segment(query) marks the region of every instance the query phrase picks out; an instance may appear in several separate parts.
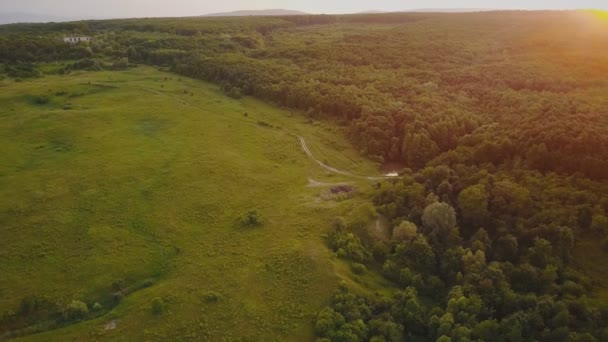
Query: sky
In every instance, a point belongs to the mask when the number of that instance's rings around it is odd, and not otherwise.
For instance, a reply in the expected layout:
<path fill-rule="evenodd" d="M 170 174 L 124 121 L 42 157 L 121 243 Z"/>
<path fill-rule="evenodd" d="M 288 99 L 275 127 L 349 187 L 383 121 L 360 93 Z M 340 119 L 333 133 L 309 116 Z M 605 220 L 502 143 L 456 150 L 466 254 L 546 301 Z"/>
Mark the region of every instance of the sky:
<path fill-rule="evenodd" d="M 608 0 L 457 0 L 303 0 L 258 0 L 254 1 L 240 0 L 0 0 L 0 13 L 21 12 L 66 17 L 94 17 L 99 18 L 128 17 L 187 16 L 194 16 L 217 12 L 240 10 L 269 9 L 286 9 L 297 10 L 313 13 L 353 13 L 371 10 L 398 11 L 425 8 L 458 8 L 497 9 L 564 9 L 591 8 L 608 10 Z"/>

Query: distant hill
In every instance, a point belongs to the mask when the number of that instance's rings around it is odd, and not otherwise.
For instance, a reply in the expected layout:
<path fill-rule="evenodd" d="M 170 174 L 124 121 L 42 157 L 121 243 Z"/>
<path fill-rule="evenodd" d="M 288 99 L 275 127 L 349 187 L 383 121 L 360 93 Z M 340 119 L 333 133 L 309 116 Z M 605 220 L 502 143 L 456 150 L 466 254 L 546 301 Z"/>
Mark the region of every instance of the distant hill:
<path fill-rule="evenodd" d="M 421 9 L 418 9 L 408 10 L 404 12 L 425 12 L 429 13 L 431 12 L 442 13 L 461 13 L 478 12 L 482 12 L 493 11 L 497 9 L 483 8 L 425 8 Z"/>
<path fill-rule="evenodd" d="M 390 11 L 372 10 L 356 13 L 357 14 L 373 14 L 396 13 L 406 13 L 410 12 L 423 13 L 463 13 L 478 12 L 493 11 L 496 9 L 491 9 L 485 8 L 487 9 L 477 8 L 425 8 L 421 9 L 415 9 L 399 11 Z"/>
<path fill-rule="evenodd" d="M 277 9 L 269 9 L 267 10 L 244 10 L 228 12 L 214 13 L 203 15 L 206 16 L 220 17 L 253 16 L 278 16 L 301 15 L 306 15 L 309 13 L 298 11 L 293 10 Z"/>
<path fill-rule="evenodd" d="M 12 12 L 0 13 L 0 25 L 4 24 L 19 23 L 35 23 L 56 22 L 60 22 L 78 20 L 78 18 L 63 17 L 48 15 L 38 14 L 34 13 Z"/>

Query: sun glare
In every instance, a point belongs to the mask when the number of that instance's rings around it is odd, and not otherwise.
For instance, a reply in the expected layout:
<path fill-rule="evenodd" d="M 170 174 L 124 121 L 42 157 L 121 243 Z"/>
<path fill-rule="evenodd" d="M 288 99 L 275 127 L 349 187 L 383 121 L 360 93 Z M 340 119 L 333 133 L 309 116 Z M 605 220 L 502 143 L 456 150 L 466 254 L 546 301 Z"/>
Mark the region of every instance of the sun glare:
<path fill-rule="evenodd" d="M 590 11 L 596 16 L 596 17 L 604 20 L 608 20 L 608 10 L 601 10 L 598 9 Z"/>

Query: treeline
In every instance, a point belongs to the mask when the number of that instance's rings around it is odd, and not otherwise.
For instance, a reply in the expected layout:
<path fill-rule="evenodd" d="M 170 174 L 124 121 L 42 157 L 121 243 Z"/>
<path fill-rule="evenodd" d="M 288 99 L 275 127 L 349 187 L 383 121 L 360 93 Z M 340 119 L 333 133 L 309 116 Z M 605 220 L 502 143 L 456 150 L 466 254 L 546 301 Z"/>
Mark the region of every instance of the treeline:
<path fill-rule="evenodd" d="M 7 64 L 14 64 L 38 62 L 46 62 L 62 60 L 71 60 L 92 57 L 93 53 L 91 49 L 85 45 L 69 44 L 65 44 L 61 36 L 55 34 L 42 36 L 26 34 L 11 34 L 6 36 L 0 35 L 0 61 Z"/>

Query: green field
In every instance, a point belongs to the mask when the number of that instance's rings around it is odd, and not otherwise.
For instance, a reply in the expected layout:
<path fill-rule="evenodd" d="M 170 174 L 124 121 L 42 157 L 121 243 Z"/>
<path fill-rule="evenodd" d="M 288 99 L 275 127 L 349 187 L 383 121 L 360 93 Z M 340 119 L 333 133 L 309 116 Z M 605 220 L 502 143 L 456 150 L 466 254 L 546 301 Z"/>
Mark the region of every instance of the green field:
<path fill-rule="evenodd" d="M 3 152 L 0 157 L 0 222 L 4 230 L 0 245 L 0 312 L 17 311 L 24 297 L 45 298 L 62 306 L 79 299 L 91 308 L 96 301 L 102 305 L 94 319 L 23 337 L 40 341 L 97 339 L 120 340 L 311 340 L 314 317 L 342 278 L 350 283 L 352 275 L 347 265 L 333 257 L 322 241 L 333 217 L 346 214 L 368 202 L 365 194 L 370 182 L 330 174 L 305 155 L 293 133 L 304 136 L 311 150 L 328 164 L 360 174 L 376 174 L 377 166 L 359 157 L 336 128 L 249 98 L 237 100 L 226 97 L 216 86 L 162 72 L 150 67 L 139 67 L 120 72 L 82 72 L 17 82 L 7 79 L 0 81 L 0 142 Z M 360 190 L 351 200 L 343 201 L 321 199 L 327 187 L 308 187 L 309 178 L 324 183 L 349 181 Z M 244 227 L 237 222 L 240 216 L 253 209 L 264 217 L 261 227 Z M 167 307 L 161 315 L 153 315 L 150 304 L 155 297 L 161 297 Z M 115 292 L 125 294 L 116 306 Z"/>

